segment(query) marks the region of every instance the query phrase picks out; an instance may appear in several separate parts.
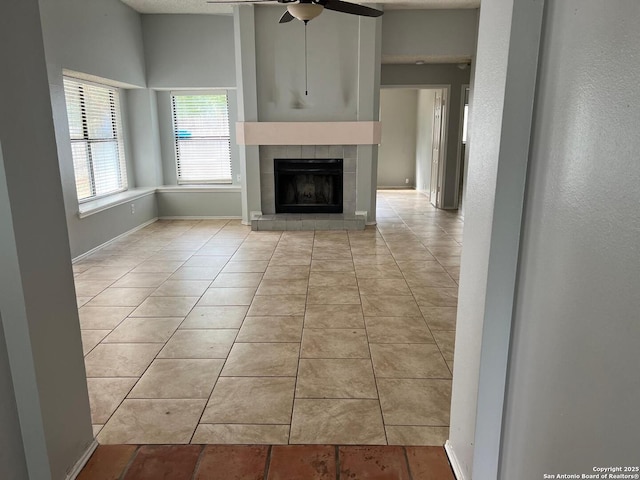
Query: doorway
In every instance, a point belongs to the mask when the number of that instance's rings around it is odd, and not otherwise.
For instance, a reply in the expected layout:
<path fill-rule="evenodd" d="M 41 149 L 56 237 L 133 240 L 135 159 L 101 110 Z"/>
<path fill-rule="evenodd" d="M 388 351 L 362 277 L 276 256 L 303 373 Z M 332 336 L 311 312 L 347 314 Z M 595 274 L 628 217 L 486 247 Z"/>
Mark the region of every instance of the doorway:
<path fill-rule="evenodd" d="M 449 87 L 438 87 L 428 88 L 396 87 L 381 89 L 380 112 L 380 119 L 383 125 L 382 141 L 379 149 L 377 189 L 414 189 L 425 193 L 431 204 L 438 208 L 442 208 L 442 193 L 444 184 L 448 111 L 447 102 Z"/>

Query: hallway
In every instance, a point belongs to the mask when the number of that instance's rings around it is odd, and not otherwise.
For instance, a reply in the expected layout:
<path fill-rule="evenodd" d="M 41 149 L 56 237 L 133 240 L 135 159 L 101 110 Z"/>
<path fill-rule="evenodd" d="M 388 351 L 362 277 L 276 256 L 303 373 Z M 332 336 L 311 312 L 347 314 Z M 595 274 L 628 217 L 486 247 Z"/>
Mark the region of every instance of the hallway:
<path fill-rule="evenodd" d="M 404 190 L 378 191 L 378 225 L 361 232 L 252 232 L 236 220 L 158 221 L 111 244 L 74 265 L 80 317 L 94 429 L 100 444 L 235 444 L 442 445 L 448 436 L 450 394 L 459 266 L 463 222 L 456 214 L 434 209 L 422 193 Z"/>

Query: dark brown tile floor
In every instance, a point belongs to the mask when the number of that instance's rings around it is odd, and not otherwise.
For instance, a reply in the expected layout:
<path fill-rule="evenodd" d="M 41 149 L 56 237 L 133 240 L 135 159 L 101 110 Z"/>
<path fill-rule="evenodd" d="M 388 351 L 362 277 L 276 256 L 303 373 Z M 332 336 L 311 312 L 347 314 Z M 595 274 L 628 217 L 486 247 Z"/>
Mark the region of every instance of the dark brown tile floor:
<path fill-rule="evenodd" d="M 360 446 L 298 445 L 258 446 L 248 445 L 100 445 L 79 476 L 78 480 L 404 480 L 455 480 L 442 447 Z"/>

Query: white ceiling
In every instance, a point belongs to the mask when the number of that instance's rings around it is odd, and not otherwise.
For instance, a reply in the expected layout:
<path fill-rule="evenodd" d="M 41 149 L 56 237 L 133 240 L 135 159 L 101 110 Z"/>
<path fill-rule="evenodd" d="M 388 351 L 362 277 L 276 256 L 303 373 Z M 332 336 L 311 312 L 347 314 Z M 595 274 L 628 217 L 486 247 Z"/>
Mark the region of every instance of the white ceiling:
<path fill-rule="evenodd" d="M 217 4 L 210 4 L 203 0 L 120 0 L 138 12 L 149 14 L 232 14 L 232 5 L 222 0 L 214 0 Z M 384 9 L 445 9 L 478 8 L 481 0 L 360 0 L 356 3 L 372 3 L 384 4 Z M 271 2 L 259 2 L 270 5 L 278 5 L 277 1 Z M 250 0 L 246 3 L 259 3 Z"/>

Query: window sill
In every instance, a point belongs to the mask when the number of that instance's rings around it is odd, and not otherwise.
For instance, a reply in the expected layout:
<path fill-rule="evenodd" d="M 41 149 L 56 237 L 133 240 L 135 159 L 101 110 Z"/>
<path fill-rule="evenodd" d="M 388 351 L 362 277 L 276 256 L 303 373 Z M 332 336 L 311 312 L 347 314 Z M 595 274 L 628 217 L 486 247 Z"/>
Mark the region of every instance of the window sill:
<path fill-rule="evenodd" d="M 141 198 L 145 196 L 154 194 L 157 190 L 154 188 L 141 188 L 137 189 L 133 189 L 111 195 L 95 200 L 86 202 L 79 205 L 79 210 L 78 214 L 79 218 L 84 218 L 122 204 Z"/>
<path fill-rule="evenodd" d="M 205 193 L 222 192 L 226 193 L 235 192 L 241 192 L 241 187 L 236 185 L 228 184 L 220 184 L 216 185 L 183 185 L 165 186 L 157 187 L 156 191 L 159 193 Z"/>

